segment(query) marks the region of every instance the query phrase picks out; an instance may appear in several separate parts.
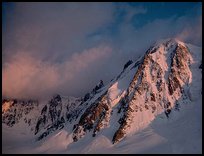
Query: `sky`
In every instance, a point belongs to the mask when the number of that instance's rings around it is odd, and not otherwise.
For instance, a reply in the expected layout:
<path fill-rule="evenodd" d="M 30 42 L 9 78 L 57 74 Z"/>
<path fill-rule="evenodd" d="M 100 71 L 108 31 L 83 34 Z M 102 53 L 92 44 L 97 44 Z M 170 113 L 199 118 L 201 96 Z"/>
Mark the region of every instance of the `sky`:
<path fill-rule="evenodd" d="M 116 3 L 106 2 L 97 3 L 73 2 L 54 2 L 50 3 L 34 2 L 4 2 L 2 5 L 2 91 L 3 97 L 12 98 L 42 99 L 47 98 L 57 93 L 69 96 L 82 97 L 88 92 L 90 92 L 101 79 L 107 84 L 122 71 L 124 64 L 130 59 L 134 61 L 139 57 L 156 41 L 160 39 L 171 38 L 176 38 L 182 41 L 193 44 L 198 46 L 202 46 L 202 2 L 133 2 L 129 3 L 121 2 Z"/>

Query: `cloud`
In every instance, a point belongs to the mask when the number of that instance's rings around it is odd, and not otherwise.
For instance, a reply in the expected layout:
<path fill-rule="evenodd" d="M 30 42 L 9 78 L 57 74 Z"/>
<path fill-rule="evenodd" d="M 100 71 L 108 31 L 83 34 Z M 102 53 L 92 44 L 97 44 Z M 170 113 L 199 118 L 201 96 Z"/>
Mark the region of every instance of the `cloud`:
<path fill-rule="evenodd" d="M 11 98 L 46 98 L 50 96 L 55 93 L 65 92 L 70 94 L 75 92 L 79 92 L 77 95 L 82 92 L 75 88 L 81 87 L 76 82 L 84 81 L 88 81 L 86 77 L 82 73 L 81 77 L 76 77 L 79 73 L 91 70 L 91 66 L 93 66 L 102 60 L 108 58 L 111 53 L 111 48 L 104 46 L 99 46 L 99 47 L 88 49 L 80 53 L 74 53 L 69 59 L 62 63 L 45 62 L 32 57 L 26 52 L 20 52 L 11 57 L 9 61 L 4 66 L 2 73 L 2 88 L 3 96 Z M 70 92 L 71 88 L 73 90 Z M 72 85 L 76 85 L 75 87 Z"/>
<path fill-rule="evenodd" d="M 2 90 L 4 96 L 12 97 L 27 98 L 27 97 L 34 98 L 49 96 L 55 93 L 74 96 L 82 96 L 87 92 L 91 90 L 101 78 L 106 84 L 120 72 L 123 66 L 129 59 L 135 60 L 145 52 L 150 45 L 159 39 L 164 38 L 176 37 L 183 41 L 202 46 L 202 17 L 200 4 L 185 12 L 180 15 L 176 14 L 170 15 L 165 17 L 161 15 L 161 8 L 157 10 L 158 14 L 151 15 L 151 7 L 147 7 L 146 3 L 134 3 L 134 5 L 127 3 L 27 3 L 14 3 L 14 7 L 7 13 L 6 19 L 3 23 L 5 28 L 2 35 L 2 56 L 3 66 L 2 71 L 3 77 L 3 86 Z M 140 21 L 143 17 L 148 19 Z"/>
<path fill-rule="evenodd" d="M 112 3 L 29 3 L 24 3 L 13 3 L 12 10 L 7 10 L 5 24 L 6 29 L 3 31 L 2 42 L 2 56 L 3 66 L 2 70 L 3 86 L 2 85 L 3 96 L 19 98 L 37 98 L 51 95 L 54 93 L 60 93 L 68 95 L 81 96 L 92 87 L 91 83 L 97 83 L 99 75 L 95 68 L 102 68 L 103 62 L 110 54 L 111 49 L 103 43 L 92 43 L 91 39 L 87 38 L 87 35 L 111 23 L 113 19 L 113 7 Z M 85 74 L 88 73 L 93 76 L 89 77 Z"/>
<path fill-rule="evenodd" d="M 202 46 L 202 16 L 199 17 L 194 19 L 193 25 L 187 25 L 184 29 L 183 27 L 183 31 L 182 29 L 181 32 L 177 34 L 176 38 L 177 38 L 186 42 L 188 42 L 192 44 L 199 45 L 197 46 Z"/>
<path fill-rule="evenodd" d="M 136 28 L 130 23 L 125 23 L 121 24 L 118 30 L 117 37 L 113 42 L 113 45 L 115 45 L 116 49 L 120 50 L 122 55 L 126 56 L 126 59 L 131 58 L 136 59 L 139 55 L 143 55 L 147 48 L 157 40 L 161 39 L 170 38 L 177 38 L 181 40 L 182 41 L 191 43 L 200 46 L 202 45 L 202 20 L 200 16 L 192 17 L 188 15 L 187 15 L 179 17 L 175 16 L 174 16 L 167 18 L 161 19 L 159 18 L 154 20 L 147 23 L 143 26 L 138 28 Z"/>
<path fill-rule="evenodd" d="M 61 58 L 65 56 L 70 57 L 72 53 L 77 51 L 81 51 L 85 48 L 90 48 L 90 43 L 85 37 L 90 33 L 104 27 L 108 24 L 113 20 L 113 12 L 112 5 L 108 3 L 43 3 L 27 3 L 23 2 L 21 3 L 15 3 L 15 7 L 12 14 L 8 14 L 7 27 L 6 32 L 3 32 L 3 52 L 6 60 L 11 55 L 17 51 L 26 51 L 37 57 L 45 59 L 60 61 Z"/>
<path fill-rule="evenodd" d="M 146 9 L 142 6 L 141 5 L 137 6 L 133 6 L 129 5 L 127 3 L 120 5 L 119 3 L 118 8 L 119 9 L 123 12 L 125 13 L 124 22 L 125 23 L 130 22 L 132 18 L 136 15 L 141 14 L 145 14 L 147 11 L 147 9 Z"/>

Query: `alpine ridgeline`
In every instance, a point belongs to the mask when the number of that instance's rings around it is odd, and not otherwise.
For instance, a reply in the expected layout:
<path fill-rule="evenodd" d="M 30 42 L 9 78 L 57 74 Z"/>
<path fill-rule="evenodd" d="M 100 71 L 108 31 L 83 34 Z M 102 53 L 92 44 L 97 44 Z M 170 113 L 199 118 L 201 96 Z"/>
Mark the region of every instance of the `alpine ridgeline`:
<path fill-rule="evenodd" d="M 48 103 L 39 105 L 37 101 L 31 101 L 26 102 L 15 100 L 2 100 L 2 122 L 11 127 L 17 124 L 21 121 L 25 122 L 39 141 L 53 132 L 64 128 L 65 126 L 70 128 L 71 133 L 74 143 L 89 133 L 94 137 L 100 132 L 101 133 L 108 134 L 110 140 L 114 143 L 118 142 L 126 136 L 130 135 L 144 128 L 159 114 L 163 113 L 167 118 L 171 116 L 171 112 L 173 111 L 179 110 L 181 104 L 192 100 L 190 85 L 193 78 L 192 76 L 191 65 L 195 62 L 188 45 L 175 39 L 168 39 L 157 42 L 147 50 L 144 56 L 136 61 L 129 60 L 125 65 L 122 72 L 108 84 L 104 86 L 102 79 L 91 92 L 86 94 L 83 98 L 63 97 L 59 95 L 54 96 Z"/>

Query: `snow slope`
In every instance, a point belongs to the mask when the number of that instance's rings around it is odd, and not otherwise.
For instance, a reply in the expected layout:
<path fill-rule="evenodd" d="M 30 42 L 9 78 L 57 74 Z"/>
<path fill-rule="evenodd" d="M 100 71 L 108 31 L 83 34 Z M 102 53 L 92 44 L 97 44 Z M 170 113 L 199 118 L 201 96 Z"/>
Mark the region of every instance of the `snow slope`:
<path fill-rule="evenodd" d="M 7 130 L 3 128 L 3 153 L 119 153 L 169 153 L 171 154 L 176 153 L 202 153 L 202 101 L 199 99 L 189 104 L 187 104 L 178 112 L 175 111 L 171 118 L 168 119 L 164 117 L 164 114 L 155 119 L 149 126 L 138 133 L 126 138 L 122 141 L 117 144 L 113 145 L 109 139 L 104 135 L 100 134 L 96 137 L 94 139 L 90 136 L 86 136 L 84 139 L 72 144 L 72 140 L 69 134 L 66 130 L 62 130 L 54 134 L 39 144 L 31 141 L 32 139 L 28 136 L 26 137 L 22 134 L 17 136 L 16 133 L 11 130 Z"/>

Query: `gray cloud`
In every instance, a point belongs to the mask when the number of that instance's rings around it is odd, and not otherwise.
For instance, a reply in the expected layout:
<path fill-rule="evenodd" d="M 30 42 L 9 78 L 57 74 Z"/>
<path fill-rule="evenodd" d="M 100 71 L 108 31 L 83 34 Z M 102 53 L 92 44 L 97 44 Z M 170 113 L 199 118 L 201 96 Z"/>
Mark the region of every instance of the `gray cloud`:
<path fill-rule="evenodd" d="M 3 39 L 6 46 L 4 49 L 5 53 L 10 56 L 10 53 L 14 53 L 21 50 L 30 52 L 36 57 L 52 60 L 57 60 L 61 57 L 66 55 L 68 57 L 74 52 L 82 50 L 90 46 L 85 39 L 89 33 L 106 26 L 107 23 L 111 22 L 112 18 L 112 5 L 105 3 L 99 5 L 98 3 L 16 3 L 16 7 L 11 16 L 9 21 L 8 26 L 5 37 Z"/>
<path fill-rule="evenodd" d="M 100 64 L 106 57 L 105 55 L 107 51 L 111 51 L 109 47 L 101 43 L 93 46 L 86 37 L 89 33 L 99 29 L 112 21 L 113 15 L 113 6 L 108 3 L 100 4 L 96 3 L 20 3 L 15 3 L 15 8 L 8 18 L 10 18 L 6 24 L 6 30 L 3 34 L 3 87 L 3 95 L 9 97 L 26 98 L 33 97 L 37 98 L 51 95 L 57 92 L 62 92 L 67 95 L 73 95 L 77 96 L 81 95 L 91 87 L 90 82 L 96 83 L 95 76 L 87 78 L 84 74 L 78 74 L 83 70 L 91 74 L 94 69 L 90 66 L 93 66 L 93 62 Z M 86 85 L 88 80 L 90 87 Z M 96 69 L 99 66 L 94 65 Z"/>
<path fill-rule="evenodd" d="M 138 28 L 134 28 L 134 26 L 129 23 L 125 23 L 121 24 L 119 30 L 118 35 L 113 44 L 118 50 L 122 51 L 123 55 L 126 55 L 125 59 L 132 58 L 137 58 L 138 55 L 143 55 L 145 50 L 152 44 L 157 40 L 161 39 L 170 38 L 177 38 L 182 41 L 185 42 L 194 44 L 198 46 L 202 46 L 202 17 L 200 16 L 193 18 L 188 15 L 179 17 L 173 16 L 166 19 L 156 19 L 151 22 L 149 22 L 142 27 Z"/>
<path fill-rule="evenodd" d="M 16 98 L 30 98 L 28 97 L 37 98 L 46 98 L 55 93 L 58 93 L 72 95 L 76 95 L 83 94 L 88 87 L 86 83 L 87 79 L 94 80 L 91 73 L 95 71 L 93 69 L 98 67 L 98 63 L 100 66 L 101 60 L 108 58 L 111 53 L 112 49 L 108 47 L 101 46 L 99 47 L 85 50 L 81 53 L 75 53 L 63 63 L 56 63 L 48 61 L 45 62 L 34 58 L 29 55 L 30 54 L 25 52 L 17 53 L 11 57 L 9 62 L 5 63 L 2 74 L 3 88 L 3 95 L 7 97 Z M 90 72 L 89 78 L 84 71 Z"/>
<path fill-rule="evenodd" d="M 6 23 L 6 31 L 3 31 L 3 46 L 2 50 L 3 54 L 2 83 L 2 87 L 3 96 L 19 98 L 37 98 L 48 97 L 55 93 L 74 96 L 83 96 L 86 92 L 90 91 L 101 78 L 107 83 L 120 72 L 126 62 L 130 59 L 135 60 L 138 56 L 143 55 L 146 49 L 154 42 L 159 39 L 164 38 L 176 37 L 186 42 L 190 42 L 197 45 L 202 46 L 202 20 L 201 16 L 192 17 L 190 13 L 177 17 L 175 15 L 169 18 L 157 18 L 145 24 L 141 27 L 135 28 L 132 24 L 132 18 L 137 19 L 137 15 L 147 14 L 148 10 L 142 6 L 135 7 L 127 5 L 117 5 L 113 3 L 48 3 L 16 3 L 15 9 L 8 16 L 9 19 Z M 124 11 L 125 15 L 122 20 L 118 20 L 117 13 L 118 9 Z M 199 8 L 193 8 L 195 11 Z"/>

